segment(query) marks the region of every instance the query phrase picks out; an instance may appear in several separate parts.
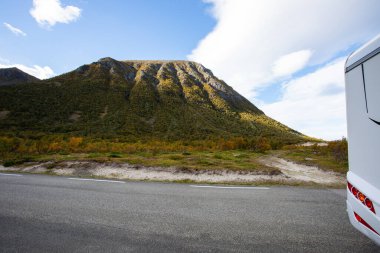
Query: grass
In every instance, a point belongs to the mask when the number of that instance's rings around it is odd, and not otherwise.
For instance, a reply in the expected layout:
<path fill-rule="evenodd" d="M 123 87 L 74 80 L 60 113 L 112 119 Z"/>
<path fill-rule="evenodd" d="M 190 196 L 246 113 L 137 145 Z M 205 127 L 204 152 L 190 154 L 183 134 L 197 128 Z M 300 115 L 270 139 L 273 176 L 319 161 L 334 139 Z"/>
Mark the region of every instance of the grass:
<path fill-rule="evenodd" d="M 147 152 L 125 153 L 91 153 L 87 154 L 83 153 L 61 154 L 49 154 L 34 156 L 33 160 L 37 162 L 53 161 L 84 160 L 89 160 L 101 162 L 107 162 L 128 163 L 136 165 L 140 165 L 150 167 L 175 167 L 183 169 L 198 170 L 222 170 L 226 169 L 234 171 L 258 171 L 264 174 L 279 174 L 279 169 L 269 167 L 262 164 L 258 161 L 263 154 L 240 150 L 234 150 L 232 151 L 217 151 L 213 152 L 209 151 L 184 152 L 180 151 L 176 152 Z"/>
<path fill-rule="evenodd" d="M 297 163 L 306 165 L 311 166 L 315 166 L 321 169 L 328 171 L 332 171 L 340 173 L 347 173 L 348 169 L 348 161 L 346 160 L 342 161 L 338 161 L 334 156 L 330 154 L 322 153 L 316 151 L 311 147 L 299 147 L 295 149 L 287 150 L 275 151 L 276 155 L 282 158 L 293 161 Z"/>

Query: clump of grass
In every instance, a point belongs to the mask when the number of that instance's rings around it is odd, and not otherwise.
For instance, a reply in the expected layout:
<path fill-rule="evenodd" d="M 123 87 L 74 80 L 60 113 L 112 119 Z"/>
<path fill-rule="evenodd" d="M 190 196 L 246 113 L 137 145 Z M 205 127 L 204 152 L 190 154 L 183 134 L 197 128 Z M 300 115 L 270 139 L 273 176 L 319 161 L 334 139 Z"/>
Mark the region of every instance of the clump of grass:
<path fill-rule="evenodd" d="M 17 158 L 6 160 L 3 162 L 3 166 L 5 167 L 9 167 L 17 165 L 20 165 L 24 163 L 33 161 L 33 159 L 29 157 L 25 157 L 23 158 Z"/>
<path fill-rule="evenodd" d="M 173 155 L 169 156 L 169 159 L 174 160 L 181 160 L 184 158 L 182 156 L 178 155 Z"/>
<path fill-rule="evenodd" d="M 102 154 L 96 153 L 91 153 L 87 155 L 87 158 L 97 158 L 102 156 Z"/>
<path fill-rule="evenodd" d="M 112 152 L 112 153 L 108 155 L 108 157 L 113 158 L 122 158 L 122 155 L 120 153 Z"/>
<path fill-rule="evenodd" d="M 220 154 L 216 154 L 215 153 L 214 158 L 219 159 L 223 159 L 223 156 Z"/>
<path fill-rule="evenodd" d="M 249 155 L 244 153 L 240 153 L 238 154 L 234 154 L 234 157 L 237 158 L 248 158 L 249 156 Z"/>
<path fill-rule="evenodd" d="M 206 159 L 200 159 L 198 162 L 199 164 L 209 166 L 210 165 L 214 165 L 214 162 L 211 161 Z"/>

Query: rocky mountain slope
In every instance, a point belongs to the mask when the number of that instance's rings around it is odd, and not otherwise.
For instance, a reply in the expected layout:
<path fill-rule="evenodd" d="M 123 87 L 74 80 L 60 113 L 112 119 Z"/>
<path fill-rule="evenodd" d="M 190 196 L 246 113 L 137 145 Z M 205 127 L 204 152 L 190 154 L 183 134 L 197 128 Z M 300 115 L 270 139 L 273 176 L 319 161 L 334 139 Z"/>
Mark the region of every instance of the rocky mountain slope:
<path fill-rule="evenodd" d="M 0 129 L 5 132 L 20 133 L 26 132 L 70 134 L 108 138 L 123 138 L 129 140 L 151 139 L 180 140 L 188 139 L 195 140 L 209 138 L 249 137 L 262 136 L 287 142 L 296 142 L 304 139 L 303 135 L 268 117 L 259 109 L 200 64 L 188 61 L 117 61 L 111 58 L 103 58 L 96 62 L 82 66 L 71 72 L 50 79 L 37 82 L 0 87 L 0 114 L 6 115 L 0 118 Z"/>
<path fill-rule="evenodd" d="M 13 67 L 14 68 L 8 68 L 0 69 L 0 86 L 5 85 L 9 85 L 19 83 L 35 82 L 39 81 L 39 79 L 26 73 L 22 71 L 17 68 Z"/>

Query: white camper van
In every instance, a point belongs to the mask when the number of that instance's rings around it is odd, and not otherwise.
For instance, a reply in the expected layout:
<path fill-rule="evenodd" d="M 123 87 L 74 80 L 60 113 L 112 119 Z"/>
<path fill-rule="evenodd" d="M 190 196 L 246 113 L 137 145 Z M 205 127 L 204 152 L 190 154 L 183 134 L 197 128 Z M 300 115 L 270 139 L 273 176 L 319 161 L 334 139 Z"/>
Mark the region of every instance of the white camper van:
<path fill-rule="evenodd" d="M 347 116 L 348 136 L 349 171 L 347 175 L 347 210 L 351 224 L 364 234 L 380 245 L 380 36 L 374 39 L 356 51 L 348 57 L 345 68 L 346 88 Z"/>

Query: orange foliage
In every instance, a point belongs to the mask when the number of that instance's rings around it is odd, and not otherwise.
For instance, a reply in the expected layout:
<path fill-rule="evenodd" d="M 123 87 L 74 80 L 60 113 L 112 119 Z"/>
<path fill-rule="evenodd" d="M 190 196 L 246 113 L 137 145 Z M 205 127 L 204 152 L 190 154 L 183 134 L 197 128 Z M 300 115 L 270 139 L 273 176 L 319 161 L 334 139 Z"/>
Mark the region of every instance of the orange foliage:
<path fill-rule="evenodd" d="M 83 143 L 83 137 L 71 137 L 69 140 L 69 148 L 73 151 L 77 151 L 78 147 Z"/>

